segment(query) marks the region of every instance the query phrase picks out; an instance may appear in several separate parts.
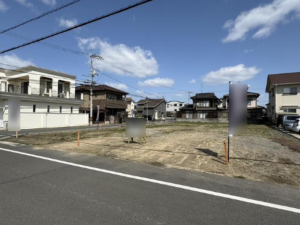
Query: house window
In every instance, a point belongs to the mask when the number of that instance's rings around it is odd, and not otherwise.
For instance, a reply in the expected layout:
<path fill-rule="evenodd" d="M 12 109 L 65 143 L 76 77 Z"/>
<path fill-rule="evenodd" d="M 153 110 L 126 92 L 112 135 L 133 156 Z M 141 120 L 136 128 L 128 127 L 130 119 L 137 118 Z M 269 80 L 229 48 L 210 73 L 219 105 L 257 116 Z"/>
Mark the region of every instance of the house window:
<path fill-rule="evenodd" d="M 21 93 L 25 94 L 29 94 L 28 93 L 29 82 L 25 82 L 21 84 Z"/>
<path fill-rule="evenodd" d="M 60 113 L 62 113 L 62 106 L 60 106 Z"/>
<path fill-rule="evenodd" d="M 167 108 L 169 108 L 169 104 L 167 104 Z"/>
<path fill-rule="evenodd" d="M 47 82 L 46 85 L 46 90 L 48 94 L 52 88 L 52 82 Z"/>
<path fill-rule="evenodd" d="M 297 93 L 297 87 L 291 87 L 287 88 L 284 88 L 283 90 L 283 94 L 288 95 L 296 95 Z"/>
<path fill-rule="evenodd" d="M 174 109 L 175 113 L 177 110 L 178 109 Z"/>
<path fill-rule="evenodd" d="M 251 100 L 247 100 L 247 105 L 250 106 L 251 106 Z"/>
<path fill-rule="evenodd" d="M 64 84 L 60 83 L 58 85 L 58 94 L 62 94 L 63 92 L 63 85 Z"/>
<path fill-rule="evenodd" d="M 296 113 L 296 109 L 288 108 L 282 110 L 286 113 Z"/>
<path fill-rule="evenodd" d="M 197 117 L 201 119 L 205 119 L 206 117 L 206 113 L 197 113 Z"/>
<path fill-rule="evenodd" d="M 47 113 L 50 113 L 50 105 L 48 105 L 47 108 Z"/>
<path fill-rule="evenodd" d="M 12 92 L 13 94 L 14 90 L 14 85 L 12 84 L 8 84 L 8 92 Z"/>
<path fill-rule="evenodd" d="M 181 104 L 178 106 L 182 107 L 182 104 Z"/>
<path fill-rule="evenodd" d="M 200 107 L 209 107 L 210 106 L 210 102 L 208 101 L 201 101 L 197 103 L 197 106 Z"/>
<path fill-rule="evenodd" d="M 71 107 L 71 115 L 73 112 L 73 107 Z"/>
<path fill-rule="evenodd" d="M 33 105 L 33 113 L 37 112 L 36 111 L 36 105 Z"/>
<path fill-rule="evenodd" d="M 177 106 L 177 104 L 174 104 L 174 106 Z"/>

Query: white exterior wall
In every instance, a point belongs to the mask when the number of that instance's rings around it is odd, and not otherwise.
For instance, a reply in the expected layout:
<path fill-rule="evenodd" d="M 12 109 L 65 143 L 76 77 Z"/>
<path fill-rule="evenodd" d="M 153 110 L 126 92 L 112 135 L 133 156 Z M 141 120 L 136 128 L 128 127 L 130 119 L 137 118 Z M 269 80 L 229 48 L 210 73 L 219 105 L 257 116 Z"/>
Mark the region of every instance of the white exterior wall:
<path fill-rule="evenodd" d="M 297 85 L 284 85 L 275 87 L 275 110 L 276 113 L 284 113 L 283 109 L 281 107 L 297 108 L 295 114 L 299 114 L 300 116 L 300 84 L 295 84 Z M 297 92 L 299 92 L 295 95 L 289 95 L 283 94 L 283 89 L 288 87 L 297 87 Z"/>
<path fill-rule="evenodd" d="M 31 101 L 20 101 L 20 109 L 21 117 L 20 115 L 21 122 L 20 127 L 21 129 L 42 128 L 56 127 L 75 126 L 88 125 L 88 114 L 79 114 L 79 105 L 71 104 L 47 103 Z M 9 109 L 7 100 L 0 100 L 0 125 L 0 129 L 6 129 L 6 125 L 8 122 L 8 115 Z M 36 105 L 36 113 L 33 112 L 33 105 Z M 47 106 L 50 105 L 50 113 L 47 113 Z M 60 113 L 59 107 L 62 106 L 62 113 Z M 73 107 L 73 112 L 71 115 L 71 107 Z M 1 114 L 2 110 L 3 114 Z"/>
<path fill-rule="evenodd" d="M 247 108 L 256 108 L 257 106 L 257 99 L 258 98 L 254 97 L 251 99 L 247 99 Z M 250 103 L 248 106 L 248 101 L 250 101 Z"/>
<path fill-rule="evenodd" d="M 33 111 L 33 105 L 36 105 L 36 113 L 47 113 L 47 108 L 49 104 L 50 108 L 50 113 L 60 113 L 60 106 L 62 106 L 62 113 L 71 113 L 71 107 L 73 107 L 73 113 L 79 113 L 79 105 L 68 104 L 50 103 L 37 102 L 25 101 L 21 101 L 21 107 L 20 112 L 23 113 L 32 113 Z"/>
<path fill-rule="evenodd" d="M 77 126 L 88 125 L 88 114 L 71 114 L 67 113 L 65 114 L 61 114 L 29 113 L 21 113 L 20 120 L 21 121 L 20 128 L 23 129 L 44 128 L 64 127 L 73 126 Z"/>
<path fill-rule="evenodd" d="M 173 112 L 181 110 L 179 109 L 183 107 L 187 104 L 187 103 L 176 101 L 171 101 L 167 103 L 166 106 L 166 111 L 169 112 Z M 173 106 L 176 104 L 178 106 Z M 182 104 L 182 106 L 179 105 Z"/>
<path fill-rule="evenodd" d="M 126 112 L 128 113 L 128 117 L 131 117 L 132 110 L 136 109 L 135 108 L 135 104 L 132 100 L 131 102 L 127 102 L 127 107 Z"/>

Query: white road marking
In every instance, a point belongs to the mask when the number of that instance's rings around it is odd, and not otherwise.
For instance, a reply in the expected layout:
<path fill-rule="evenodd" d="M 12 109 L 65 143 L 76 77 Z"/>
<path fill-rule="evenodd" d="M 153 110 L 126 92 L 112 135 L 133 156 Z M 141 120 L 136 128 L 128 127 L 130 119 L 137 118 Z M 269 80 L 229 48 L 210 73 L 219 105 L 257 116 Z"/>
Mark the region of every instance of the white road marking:
<path fill-rule="evenodd" d="M 72 166 L 90 170 L 118 176 L 153 183 L 162 185 L 181 189 L 200 193 L 215 196 L 243 202 L 272 208 L 291 212 L 300 214 L 300 209 L 286 206 L 277 204 L 270 203 L 252 199 L 226 194 L 193 187 L 167 182 L 144 177 L 121 173 L 104 169 L 88 166 L 83 165 L 55 159 L 41 156 L 22 152 L 17 151 L 8 149 L 0 148 L 0 150 L 8 152 L 27 156 L 45 160 L 58 163 Z"/>

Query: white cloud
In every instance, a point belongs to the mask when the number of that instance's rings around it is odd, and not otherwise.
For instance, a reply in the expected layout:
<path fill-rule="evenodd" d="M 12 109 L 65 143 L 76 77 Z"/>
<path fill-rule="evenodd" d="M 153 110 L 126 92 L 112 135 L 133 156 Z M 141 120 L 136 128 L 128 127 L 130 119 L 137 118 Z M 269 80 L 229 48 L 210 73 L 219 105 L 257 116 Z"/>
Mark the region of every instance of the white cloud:
<path fill-rule="evenodd" d="M 128 90 L 128 86 L 124 84 L 120 83 L 113 83 L 105 82 L 106 85 L 113 87 L 117 89 L 124 90 L 122 91 L 127 91 Z"/>
<path fill-rule="evenodd" d="M 146 95 L 143 90 L 137 90 L 136 93 L 142 97 L 146 97 Z"/>
<path fill-rule="evenodd" d="M 27 0 L 14 0 L 21 4 L 29 8 L 34 8 L 34 5 L 30 2 Z"/>
<path fill-rule="evenodd" d="M 16 67 L 23 67 L 31 65 L 35 65 L 29 60 L 24 60 L 20 58 L 14 54 L 10 54 L 12 55 L 1 55 L 0 58 L 0 63 L 4 63 L 0 65 L 1 68 L 10 69 L 16 69 Z M 2 65 L 5 64 L 7 65 Z"/>
<path fill-rule="evenodd" d="M 195 81 L 197 80 L 193 79 L 188 82 L 191 84 L 193 84 L 197 82 Z"/>
<path fill-rule="evenodd" d="M 42 2 L 47 5 L 54 6 L 56 5 L 56 0 L 39 0 Z"/>
<path fill-rule="evenodd" d="M 245 48 L 244 53 L 250 53 L 254 51 L 254 49 L 246 49 Z"/>
<path fill-rule="evenodd" d="M 136 92 L 140 97 L 144 98 L 148 97 L 146 98 L 164 98 L 164 96 L 160 95 L 145 93 L 144 90 L 137 90 Z"/>
<path fill-rule="evenodd" d="M 295 16 L 299 15 L 300 9 L 300 0 L 274 0 L 272 3 L 261 5 L 248 11 L 243 12 L 234 20 L 228 20 L 224 25 L 224 29 L 228 29 L 229 34 L 223 39 L 223 43 L 236 41 L 245 39 L 247 34 L 248 33 L 253 30 L 257 30 L 252 37 L 257 39 L 262 38 L 268 37 L 271 33 L 275 31 L 279 23 L 284 23 L 288 16 Z"/>
<path fill-rule="evenodd" d="M 65 19 L 62 17 L 58 19 L 58 22 L 60 27 L 69 28 L 74 26 L 78 24 L 78 20 L 76 19 Z"/>
<path fill-rule="evenodd" d="M 242 82 L 248 80 L 252 78 L 260 72 L 260 69 L 259 69 L 255 67 L 245 67 L 245 65 L 241 64 L 238 65 L 230 67 L 223 67 L 216 71 L 212 71 L 206 75 L 205 76 L 202 80 L 206 83 L 214 85 L 215 84 L 223 84 L 227 83 L 227 85 L 229 81 L 236 82 Z"/>
<path fill-rule="evenodd" d="M 8 10 L 9 8 L 5 3 L 3 0 L 0 0 L 0 12 L 4 12 Z"/>
<path fill-rule="evenodd" d="M 156 87 L 169 87 L 173 86 L 174 82 L 172 79 L 168 78 L 156 78 L 152 79 L 149 79 L 142 82 L 140 80 L 138 83 L 139 86 Z"/>
<path fill-rule="evenodd" d="M 82 51 L 86 50 L 90 51 L 90 49 L 94 50 L 98 50 L 100 55 L 105 59 L 102 61 L 94 60 L 94 64 L 96 68 L 104 72 L 120 75 L 125 75 L 134 77 L 143 78 L 154 75 L 158 74 L 158 64 L 151 51 L 145 50 L 138 46 L 134 47 L 130 47 L 122 44 L 113 45 L 106 40 L 103 40 L 97 37 L 94 37 L 86 39 L 82 38 L 78 38 L 78 46 Z"/>

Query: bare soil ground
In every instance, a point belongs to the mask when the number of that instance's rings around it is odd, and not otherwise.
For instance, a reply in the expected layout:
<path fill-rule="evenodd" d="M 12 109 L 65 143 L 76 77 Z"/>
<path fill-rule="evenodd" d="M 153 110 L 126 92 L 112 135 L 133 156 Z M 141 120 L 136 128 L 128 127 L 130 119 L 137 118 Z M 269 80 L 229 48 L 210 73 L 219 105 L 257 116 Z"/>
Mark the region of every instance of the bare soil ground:
<path fill-rule="evenodd" d="M 79 148 L 77 145 L 77 132 L 71 132 L 31 135 L 25 136 L 18 139 L 11 138 L 9 141 L 32 145 L 38 148 L 45 148 L 99 155 L 108 157 L 142 162 L 154 165 L 219 174 L 244 179 L 248 179 L 292 185 L 300 187 L 300 141 L 264 125 L 248 125 L 247 129 L 247 133 L 233 137 L 231 140 L 231 154 L 230 165 L 226 167 L 225 160 L 224 145 L 223 141 L 227 139 L 227 124 L 175 123 L 177 124 L 148 126 L 147 129 L 147 143 L 140 139 L 128 144 L 124 128 L 106 129 L 95 131 L 81 131 L 81 142 Z"/>

